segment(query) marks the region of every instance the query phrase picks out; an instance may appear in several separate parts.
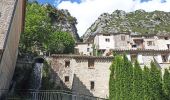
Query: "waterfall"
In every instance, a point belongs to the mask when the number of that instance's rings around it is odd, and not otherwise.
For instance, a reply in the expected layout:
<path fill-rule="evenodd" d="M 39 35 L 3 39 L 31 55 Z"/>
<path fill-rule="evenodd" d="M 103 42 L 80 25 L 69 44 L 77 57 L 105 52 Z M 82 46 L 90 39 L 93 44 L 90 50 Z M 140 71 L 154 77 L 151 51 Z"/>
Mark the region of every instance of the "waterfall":
<path fill-rule="evenodd" d="M 33 83 L 33 88 L 36 92 L 37 91 L 41 88 L 42 77 L 43 63 L 35 63 L 35 65 L 33 70 L 33 74 L 34 80 L 33 78 L 34 83 L 33 81 L 34 85 Z"/>

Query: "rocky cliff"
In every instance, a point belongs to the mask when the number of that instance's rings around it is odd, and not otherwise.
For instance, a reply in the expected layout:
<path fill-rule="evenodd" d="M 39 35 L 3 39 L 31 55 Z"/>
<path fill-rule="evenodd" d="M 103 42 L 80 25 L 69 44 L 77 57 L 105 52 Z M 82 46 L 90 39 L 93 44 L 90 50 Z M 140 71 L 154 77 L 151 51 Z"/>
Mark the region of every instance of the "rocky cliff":
<path fill-rule="evenodd" d="M 170 32 L 170 12 L 156 11 L 151 12 L 147 12 L 143 10 L 137 10 L 133 12 L 126 13 L 125 11 L 120 10 L 116 10 L 111 14 L 105 13 L 101 14 L 97 20 L 92 24 L 90 28 L 88 28 L 84 35 L 82 37 L 85 42 L 89 37 L 89 36 L 93 35 L 98 32 L 110 33 L 111 32 L 128 32 L 126 31 L 136 34 L 169 34 Z"/>
<path fill-rule="evenodd" d="M 77 32 L 76 23 L 77 25 L 77 19 L 75 17 L 71 16 L 69 12 L 67 11 L 69 10 L 63 10 L 63 9 L 61 10 L 51 6 L 48 4 L 43 5 L 46 6 L 48 9 L 50 18 L 52 19 L 51 22 L 52 20 L 52 24 L 55 29 L 68 32 L 73 36 L 76 41 L 79 41 L 79 36 Z"/>

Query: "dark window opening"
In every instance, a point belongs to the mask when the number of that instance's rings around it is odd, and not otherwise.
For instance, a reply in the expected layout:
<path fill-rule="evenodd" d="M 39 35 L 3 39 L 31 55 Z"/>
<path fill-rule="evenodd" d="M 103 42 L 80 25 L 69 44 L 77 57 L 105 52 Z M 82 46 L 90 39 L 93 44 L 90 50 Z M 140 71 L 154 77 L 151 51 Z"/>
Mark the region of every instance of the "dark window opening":
<path fill-rule="evenodd" d="M 168 37 L 164 37 L 165 40 L 168 40 Z"/>
<path fill-rule="evenodd" d="M 69 76 L 65 76 L 65 82 L 69 82 Z"/>
<path fill-rule="evenodd" d="M 162 55 L 162 61 L 164 62 L 168 62 L 168 56 L 166 55 Z"/>
<path fill-rule="evenodd" d="M 93 59 L 89 59 L 88 62 L 88 68 L 94 68 L 94 60 Z"/>
<path fill-rule="evenodd" d="M 105 39 L 106 42 L 110 42 L 110 39 L 108 38 Z"/>
<path fill-rule="evenodd" d="M 121 40 L 124 41 L 125 41 L 125 36 L 121 36 Z"/>
<path fill-rule="evenodd" d="M 70 67 L 70 61 L 65 61 L 65 67 Z"/>
<path fill-rule="evenodd" d="M 136 45 L 132 45 L 132 48 L 136 48 L 138 46 Z"/>
<path fill-rule="evenodd" d="M 154 46 L 155 45 L 153 41 L 148 41 L 147 44 L 149 46 Z"/>
<path fill-rule="evenodd" d="M 167 44 L 167 48 L 170 49 L 170 44 Z"/>
<path fill-rule="evenodd" d="M 90 50 L 90 48 L 87 48 L 87 52 L 91 51 Z"/>
<path fill-rule="evenodd" d="M 93 90 L 94 90 L 95 83 L 93 82 L 95 81 L 91 81 L 90 84 L 90 89 Z"/>

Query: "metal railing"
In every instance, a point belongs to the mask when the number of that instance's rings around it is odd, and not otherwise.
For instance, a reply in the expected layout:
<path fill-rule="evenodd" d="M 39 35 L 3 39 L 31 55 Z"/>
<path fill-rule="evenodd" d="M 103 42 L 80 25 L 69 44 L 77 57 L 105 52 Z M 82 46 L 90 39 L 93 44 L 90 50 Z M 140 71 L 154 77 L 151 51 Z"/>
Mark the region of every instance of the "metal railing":
<path fill-rule="evenodd" d="M 107 100 L 107 99 L 96 97 L 87 95 L 79 94 L 68 91 L 63 91 L 59 90 L 61 91 L 51 90 L 43 90 L 37 91 L 31 90 L 23 91 L 25 90 L 20 90 L 18 91 L 14 94 L 9 93 L 4 96 L 2 100 Z"/>

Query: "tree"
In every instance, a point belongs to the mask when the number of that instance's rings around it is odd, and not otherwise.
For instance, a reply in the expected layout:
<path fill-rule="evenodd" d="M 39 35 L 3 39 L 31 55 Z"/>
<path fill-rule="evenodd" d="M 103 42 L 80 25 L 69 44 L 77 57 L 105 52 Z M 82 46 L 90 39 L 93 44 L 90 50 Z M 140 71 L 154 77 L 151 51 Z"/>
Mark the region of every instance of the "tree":
<path fill-rule="evenodd" d="M 150 69 L 148 67 L 144 66 L 143 73 L 143 79 L 142 83 L 143 87 L 143 99 L 145 100 L 149 100 L 153 97 L 150 96 L 150 90 L 151 92 L 150 85 L 151 85 L 149 79 L 150 81 Z"/>
<path fill-rule="evenodd" d="M 152 98 L 152 99 L 157 100 L 161 100 L 163 95 L 162 84 L 162 80 L 160 68 L 159 70 L 158 68 L 153 61 L 152 63 L 151 61 L 150 67 L 151 65 L 150 74 L 150 83 L 149 81 L 150 87 L 149 85 L 150 89 L 151 87 L 150 94 Z"/>
<path fill-rule="evenodd" d="M 47 12 L 46 8 L 36 3 L 27 3 L 26 14 L 25 25 L 25 29 L 24 33 L 21 34 L 20 43 L 20 50 L 27 52 L 28 51 L 34 51 L 36 49 L 41 49 L 41 50 L 45 48 L 43 46 L 46 44 L 51 32 L 52 32 L 52 28 L 51 26 L 50 19 L 47 14 L 46 12 Z"/>
<path fill-rule="evenodd" d="M 74 49 L 75 42 L 73 38 L 69 33 L 65 32 L 57 31 L 59 32 L 55 32 L 51 35 L 49 40 L 48 43 L 47 47 L 49 52 L 54 53 L 71 53 L 75 50 Z"/>
<path fill-rule="evenodd" d="M 54 8 L 53 8 L 49 6 L 46 7 L 38 4 L 39 3 L 27 3 L 26 14 L 25 29 L 24 33 L 21 34 L 20 44 L 19 48 L 21 52 L 34 52 L 39 51 L 55 53 L 69 53 L 73 52 L 74 48 L 74 40 L 70 34 L 66 32 L 62 32 L 57 29 L 54 27 L 53 27 L 51 22 L 52 18 L 48 15 L 50 15 L 50 12 L 52 12 Z"/>
<path fill-rule="evenodd" d="M 138 100 L 143 100 L 143 95 L 142 80 L 142 70 L 138 62 L 136 61 L 135 60 L 134 69 L 133 74 L 134 72 L 133 79 L 134 79 L 133 82 L 133 100 L 135 99 Z"/>
<path fill-rule="evenodd" d="M 166 99 L 170 99 L 170 74 L 168 69 L 165 69 L 164 75 L 163 78 L 163 85 L 165 96 L 168 98 Z"/>
<path fill-rule="evenodd" d="M 133 84 L 132 86 L 133 82 L 133 65 L 132 64 L 128 59 L 126 55 L 125 54 L 123 58 L 124 64 L 124 76 L 125 74 L 124 78 L 125 76 L 124 87 L 124 95 L 126 100 L 132 100 L 133 94 L 133 90 L 132 92 L 133 88 Z"/>

